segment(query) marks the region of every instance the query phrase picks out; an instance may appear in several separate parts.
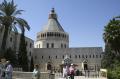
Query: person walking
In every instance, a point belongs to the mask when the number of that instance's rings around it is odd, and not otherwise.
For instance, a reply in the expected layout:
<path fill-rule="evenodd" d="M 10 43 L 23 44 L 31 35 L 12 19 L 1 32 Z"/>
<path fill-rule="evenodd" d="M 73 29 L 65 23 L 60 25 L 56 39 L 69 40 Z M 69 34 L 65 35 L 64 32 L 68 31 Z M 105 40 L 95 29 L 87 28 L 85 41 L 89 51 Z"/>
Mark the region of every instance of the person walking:
<path fill-rule="evenodd" d="M 40 76 L 39 65 L 35 65 L 34 68 L 33 72 L 32 79 L 40 79 Z"/>
<path fill-rule="evenodd" d="M 74 65 L 72 63 L 69 69 L 70 73 L 70 79 L 74 79 L 75 71 Z"/>
<path fill-rule="evenodd" d="M 10 61 L 7 61 L 5 73 L 5 79 L 12 79 L 13 68 L 11 64 L 10 65 Z"/>
<path fill-rule="evenodd" d="M 0 79 L 5 79 L 5 71 L 6 59 L 4 58 L 2 58 L 0 64 Z"/>
<path fill-rule="evenodd" d="M 0 79 L 2 79 L 2 63 L 0 61 Z"/>

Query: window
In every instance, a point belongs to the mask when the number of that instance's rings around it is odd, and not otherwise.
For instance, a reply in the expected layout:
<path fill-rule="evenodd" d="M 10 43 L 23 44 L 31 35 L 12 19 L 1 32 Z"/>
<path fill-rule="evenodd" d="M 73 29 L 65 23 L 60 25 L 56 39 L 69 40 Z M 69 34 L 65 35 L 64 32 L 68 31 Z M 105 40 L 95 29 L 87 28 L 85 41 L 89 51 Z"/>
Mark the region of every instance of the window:
<path fill-rule="evenodd" d="M 80 59 L 80 54 L 79 57 Z"/>
<path fill-rule="evenodd" d="M 27 45 L 27 40 L 26 42 L 26 47 Z"/>
<path fill-rule="evenodd" d="M 94 59 L 94 54 L 93 57 Z"/>
<path fill-rule="evenodd" d="M 54 48 L 54 43 L 52 43 L 51 46 L 51 48 Z"/>
<path fill-rule="evenodd" d="M 75 55 L 75 58 L 77 58 L 77 55 Z"/>
<path fill-rule="evenodd" d="M 47 37 L 51 36 L 50 35 L 48 31 L 47 33 Z"/>
<path fill-rule="evenodd" d="M 57 60 L 57 55 L 56 58 Z"/>
<path fill-rule="evenodd" d="M 63 54 L 63 58 L 64 60 L 64 56 Z"/>
<path fill-rule="evenodd" d="M 91 58 L 91 55 L 89 55 L 89 58 Z"/>
<path fill-rule="evenodd" d="M 63 48 L 63 44 L 61 44 L 61 48 Z"/>
<path fill-rule="evenodd" d="M 42 58 L 43 60 L 43 55 Z"/>
<path fill-rule="evenodd" d="M 47 48 L 49 48 L 49 43 L 47 43 Z"/>
<path fill-rule="evenodd" d="M 101 59 L 101 54 L 100 57 Z"/>
<path fill-rule="evenodd" d="M 40 45 L 39 43 L 39 47 L 40 49 Z"/>
<path fill-rule="evenodd" d="M 98 55 L 96 55 L 96 58 L 98 58 Z"/>
<path fill-rule="evenodd" d="M 71 54 L 70 57 L 71 59 Z"/>
<path fill-rule="evenodd" d="M 31 52 L 29 52 L 29 56 L 31 56 Z"/>
<path fill-rule="evenodd" d="M 43 33 L 43 38 L 45 36 Z"/>
<path fill-rule="evenodd" d="M 12 42 L 12 37 L 10 37 L 10 42 Z"/>
<path fill-rule="evenodd" d="M 84 58 L 84 55 L 82 55 L 82 58 Z"/>
<path fill-rule="evenodd" d="M 37 56 L 35 56 L 35 59 L 37 59 Z"/>
<path fill-rule="evenodd" d="M 65 49 L 66 48 L 66 44 L 64 44 Z"/>
<path fill-rule="evenodd" d="M 50 60 L 50 55 L 49 58 Z"/>
<path fill-rule="evenodd" d="M 31 49 L 32 45 L 30 42 L 30 47 Z"/>

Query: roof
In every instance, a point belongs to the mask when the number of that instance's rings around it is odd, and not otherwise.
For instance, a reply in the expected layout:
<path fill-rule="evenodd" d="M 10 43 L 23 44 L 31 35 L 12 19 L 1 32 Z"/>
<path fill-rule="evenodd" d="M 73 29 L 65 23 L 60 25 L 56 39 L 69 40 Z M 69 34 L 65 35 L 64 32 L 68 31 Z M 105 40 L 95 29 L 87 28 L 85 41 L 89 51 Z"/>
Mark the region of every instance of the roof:
<path fill-rule="evenodd" d="M 57 19 L 57 15 L 54 10 L 54 8 L 53 8 L 50 13 L 49 16 L 48 22 L 44 27 L 42 31 L 51 32 L 64 32 L 64 30 L 60 24 Z"/>

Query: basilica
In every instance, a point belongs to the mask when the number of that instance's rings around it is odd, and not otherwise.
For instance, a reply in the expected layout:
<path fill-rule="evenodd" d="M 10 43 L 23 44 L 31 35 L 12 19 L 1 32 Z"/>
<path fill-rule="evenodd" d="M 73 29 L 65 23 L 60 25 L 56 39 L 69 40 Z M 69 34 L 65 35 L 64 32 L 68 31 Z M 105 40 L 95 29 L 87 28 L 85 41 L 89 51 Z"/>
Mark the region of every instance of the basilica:
<path fill-rule="evenodd" d="M 32 55 L 33 55 L 34 64 L 39 64 L 41 69 L 41 71 L 47 71 L 47 65 L 50 64 L 53 70 L 58 71 L 62 70 L 61 69 L 60 65 L 64 63 L 64 60 L 67 56 L 70 59 L 72 63 L 77 65 L 76 68 L 80 70 L 89 69 L 89 70 L 93 70 L 100 69 L 101 67 L 101 62 L 103 55 L 103 51 L 102 47 L 85 47 L 69 48 L 69 33 L 66 32 L 61 25 L 58 20 L 57 14 L 56 13 L 54 9 L 54 8 L 50 11 L 47 24 L 45 25 L 41 31 L 37 33 L 36 41 L 35 41 Z"/>

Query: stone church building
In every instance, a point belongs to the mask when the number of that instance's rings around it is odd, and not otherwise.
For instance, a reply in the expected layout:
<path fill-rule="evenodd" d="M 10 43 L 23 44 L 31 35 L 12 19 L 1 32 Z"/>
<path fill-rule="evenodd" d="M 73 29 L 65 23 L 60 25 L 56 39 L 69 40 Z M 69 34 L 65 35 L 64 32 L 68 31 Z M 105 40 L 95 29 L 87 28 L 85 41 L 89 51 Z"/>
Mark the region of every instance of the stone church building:
<path fill-rule="evenodd" d="M 69 48 L 69 35 L 63 28 L 60 24 L 57 18 L 57 14 L 56 14 L 54 9 L 52 9 L 49 15 L 48 21 L 47 23 L 41 31 L 37 33 L 37 38 L 34 45 L 33 54 L 34 63 L 36 64 L 40 64 L 41 71 L 46 71 L 48 63 L 51 64 L 52 69 L 56 71 L 60 71 L 61 69 L 61 67 L 60 67 L 64 60 L 67 55 L 70 59 L 71 59 L 72 63 L 77 65 L 76 68 L 80 70 L 84 70 L 86 68 L 90 70 L 95 70 L 100 68 L 101 66 L 101 62 L 103 54 L 103 50 L 102 47 L 81 47 L 73 48 Z"/>

